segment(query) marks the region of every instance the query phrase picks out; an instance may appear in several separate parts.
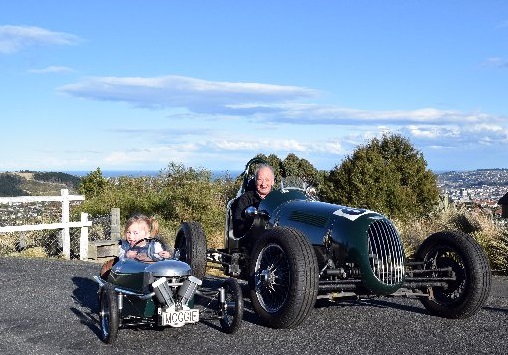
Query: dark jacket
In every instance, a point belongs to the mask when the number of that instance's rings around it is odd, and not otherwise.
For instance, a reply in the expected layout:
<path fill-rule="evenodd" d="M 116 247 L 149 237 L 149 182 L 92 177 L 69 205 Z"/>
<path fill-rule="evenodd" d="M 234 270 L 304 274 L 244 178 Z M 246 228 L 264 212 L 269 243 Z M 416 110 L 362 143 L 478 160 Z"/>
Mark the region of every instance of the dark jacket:
<path fill-rule="evenodd" d="M 252 219 L 246 218 L 244 212 L 247 207 L 251 206 L 258 207 L 262 199 L 256 191 L 247 191 L 240 196 L 234 201 L 232 205 L 233 215 L 233 233 L 236 239 L 246 235 L 244 234 L 248 231 L 252 224 Z"/>

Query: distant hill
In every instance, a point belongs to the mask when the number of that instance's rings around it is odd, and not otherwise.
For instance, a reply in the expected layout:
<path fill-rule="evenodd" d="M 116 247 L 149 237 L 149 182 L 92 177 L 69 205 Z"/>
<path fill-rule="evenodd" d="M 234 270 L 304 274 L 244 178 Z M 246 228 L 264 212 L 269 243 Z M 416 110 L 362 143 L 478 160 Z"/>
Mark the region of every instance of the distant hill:
<path fill-rule="evenodd" d="M 13 196 L 33 196 L 56 195 L 60 195 L 60 189 L 68 189 L 71 194 L 76 194 L 82 178 L 70 174 L 58 172 L 43 172 L 21 171 L 19 172 L 8 172 L 0 173 L 0 196 L 8 197 Z"/>
<path fill-rule="evenodd" d="M 508 169 L 477 169 L 479 170 L 465 171 L 450 171 L 437 174 L 438 178 L 438 182 L 440 185 L 453 186 L 459 188 L 475 188 L 483 186 L 508 186 Z"/>

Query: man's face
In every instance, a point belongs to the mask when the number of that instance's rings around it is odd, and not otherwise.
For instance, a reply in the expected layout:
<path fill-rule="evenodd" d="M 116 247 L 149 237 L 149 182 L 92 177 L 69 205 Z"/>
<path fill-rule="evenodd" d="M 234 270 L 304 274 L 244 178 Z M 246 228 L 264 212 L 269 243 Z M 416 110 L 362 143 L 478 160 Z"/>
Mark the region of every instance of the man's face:
<path fill-rule="evenodd" d="M 256 188 L 259 195 L 263 198 L 270 192 L 274 183 L 274 177 L 272 171 L 268 168 L 261 168 L 259 172 L 258 173 L 256 180 Z"/>

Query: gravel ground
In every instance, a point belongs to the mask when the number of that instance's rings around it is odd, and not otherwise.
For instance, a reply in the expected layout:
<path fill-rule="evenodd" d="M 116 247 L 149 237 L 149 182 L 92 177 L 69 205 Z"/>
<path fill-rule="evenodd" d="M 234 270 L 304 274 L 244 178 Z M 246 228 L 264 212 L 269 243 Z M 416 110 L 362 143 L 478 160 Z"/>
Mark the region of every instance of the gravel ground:
<path fill-rule="evenodd" d="M 429 315 L 417 299 L 383 298 L 365 301 L 342 301 L 337 303 L 319 304 L 312 312 L 305 324 L 290 330 L 276 330 L 261 326 L 246 297 L 244 320 L 241 328 L 234 336 L 223 333 L 217 323 L 200 323 L 177 328 L 154 330 L 121 329 L 114 345 L 106 345 L 99 339 L 98 308 L 96 293 L 98 286 L 92 278 L 99 270 L 98 264 L 86 262 L 40 259 L 0 258 L 0 297 L 1 301 L 0 322 L 0 354 L 116 354 L 165 353 L 182 354 L 192 353 L 221 354 L 233 353 L 248 354 L 384 354 L 388 353 L 405 354 L 425 353 L 430 354 L 507 354 L 508 336 L 508 276 L 495 276 L 490 297 L 486 305 L 477 315 L 465 320 L 450 320 Z"/>

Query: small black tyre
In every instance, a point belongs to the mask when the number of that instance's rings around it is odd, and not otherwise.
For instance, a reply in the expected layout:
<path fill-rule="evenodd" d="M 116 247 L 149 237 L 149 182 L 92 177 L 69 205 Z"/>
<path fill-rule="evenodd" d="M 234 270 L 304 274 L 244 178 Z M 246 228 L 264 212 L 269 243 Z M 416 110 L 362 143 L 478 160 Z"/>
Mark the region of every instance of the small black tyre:
<path fill-rule="evenodd" d="M 456 280 L 449 282 L 447 287 L 433 287 L 429 289 L 431 297 L 421 299 L 423 306 L 433 314 L 447 318 L 467 318 L 478 312 L 484 305 L 489 295 L 491 287 L 491 272 L 488 259 L 483 249 L 470 235 L 457 232 L 446 231 L 433 234 L 426 239 L 417 250 L 416 255 L 417 259 L 424 262 L 424 269 L 443 268 L 450 267 L 456 276 Z"/>
<path fill-rule="evenodd" d="M 107 283 L 100 289 L 99 302 L 100 311 L 99 315 L 101 327 L 101 336 L 103 341 L 108 344 L 112 344 L 117 338 L 119 326 L 119 319 L 118 294 L 115 290 L 113 284 Z"/>
<path fill-rule="evenodd" d="M 220 305 L 222 308 L 220 313 L 222 317 L 220 321 L 221 326 L 225 333 L 231 334 L 236 332 L 240 328 L 243 317 L 244 305 L 242 291 L 240 286 L 237 280 L 233 278 L 227 278 L 221 286 L 224 290 L 225 294 L 225 304 Z"/>
<path fill-rule="evenodd" d="M 191 267 L 193 276 L 194 276 L 202 280 L 204 278 L 206 271 L 206 253 L 207 249 L 206 236 L 199 222 L 185 222 L 182 223 L 175 240 L 175 249 L 178 249 L 180 253 L 180 260 L 188 263 Z"/>
<path fill-rule="evenodd" d="M 254 309 L 265 325 L 274 328 L 290 328 L 295 327 L 302 323 L 308 316 L 315 304 L 318 290 L 319 275 L 315 252 L 303 233 L 295 229 L 286 227 L 276 227 L 266 231 L 259 239 L 254 248 L 249 269 L 250 297 Z"/>

